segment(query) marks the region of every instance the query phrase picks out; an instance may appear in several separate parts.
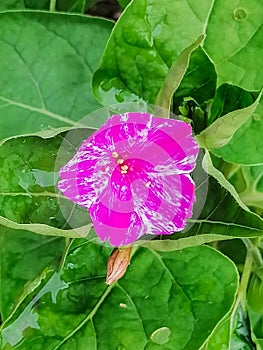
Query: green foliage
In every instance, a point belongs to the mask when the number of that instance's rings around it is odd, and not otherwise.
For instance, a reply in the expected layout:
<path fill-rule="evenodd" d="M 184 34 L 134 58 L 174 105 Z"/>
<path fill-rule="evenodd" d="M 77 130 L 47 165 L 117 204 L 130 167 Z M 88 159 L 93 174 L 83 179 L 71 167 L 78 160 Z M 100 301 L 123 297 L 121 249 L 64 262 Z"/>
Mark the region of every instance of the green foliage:
<path fill-rule="evenodd" d="M 41 233 L 42 227 L 42 234 L 49 234 L 62 235 L 71 237 L 71 234 L 66 230 L 72 227 L 79 227 L 90 222 L 89 216 L 86 210 L 76 206 L 65 198 L 57 195 L 56 185 L 58 178 L 58 170 L 64 163 L 72 157 L 81 140 L 80 133 L 76 129 L 75 136 L 77 144 L 67 147 L 67 152 L 61 152 L 61 157 L 58 159 L 58 154 L 63 138 L 61 134 L 56 137 L 51 139 L 45 139 L 38 137 L 27 137 L 15 138 L 5 142 L 0 149 L 0 224 L 10 227 L 21 229 L 31 226 L 30 231 Z M 71 211 L 71 226 L 69 226 L 65 218 L 68 217 Z M 63 232 L 53 231 L 53 227 Z M 12 225 L 5 224 L 7 219 Z M 77 236 L 75 231 L 73 237 Z M 86 227 L 86 234 L 89 232 Z M 61 207 L 63 207 L 63 212 L 61 212 Z"/>
<path fill-rule="evenodd" d="M 11 311 L 18 299 L 30 293 L 33 289 L 27 281 L 31 281 L 32 287 L 37 281 L 32 282 L 38 277 L 41 276 L 42 271 L 53 262 L 57 264 L 57 258 L 59 258 L 63 252 L 65 243 L 64 240 L 56 236 L 52 237 L 37 235 L 25 231 L 5 229 L 1 228 L 0 246 L 1 258 L 1 281 L 0 302 L 2 319 L 5 320 L 9 315 Z"/>
<path fill-rule="evenodd" d="M 120 0 L 119 4 L 125 9 L 116 24 L 108 20 L 83 15 L 96 1 L 88 0 L 5 0 L 0 3 L 0 312 L 2 320 L 0 348 L 4 350 L 14 349 L 91 350 L 216 350 L 227 349 L 258 350 L 263 348 L 262 286 L 263 186 L 263 147 L 262 136 L 263 104 L 260 90 L 263 86 L 262 11 L 261 0 L 206 1 Z M 206 153 L 193 175 L 196 186 L 196 199 L 193 215 L 184 231 L 168 236 L 157 237 L 150 241 L 139 241 L 134 244 L 130 265 L 122 279 L 107 287 L 105 281 L 107 262 L 113 248 L 99 243 L 86 210 L 70 202 L 55 190 L 60 168 L 71 158 L 80 144 L 106 120 L 108 112 L 94 111 L 117 102 L 116 111 L 122 110 L 121 103 L 135 101 L 155 103 L 169 111 L 174 111 L 193 125 L 197 140 Z M 207 243 L 214 247 L 203 246 Z"/>
<path fill-rule="evenodd" d="M 209 0 L 198 2 L 193 0 L 176 2 L 157 0 L 153 6 L 150 0 L 134 0 L 126 10 L 117 23 L 104 53 L 102 63 L 94 78 L 94 90 L 97 97 L 104 104 L 127 102 L 143 99 L 151 104 L 161 87 L 170 67 L 184 49 L 189 46 L 202 34 L 207 34 L 202 48 L 214 64 L 217 72 L 217 84 L 229 83 L 250 90 L 260 90 L 262 86 L 262 48 L 260 44 L 263 30 L 262 23 L 263 10 L 260 0 L 244 1 L 244 9 L 238 1 L 232 2 L 225 1 L 217 2 Z M 207 85 L 212 78 L 208 77 Z"/>
<path fill-rule="evenodd" d="M 8 342 L 14 346 L 22 337 L 23 322 L 35 316 L 35 324 L 25 330 L 23 342 L 15 348 L 24 349 L 45 345 L 45 349 L 86 349 L 93 348 L 97 343 L 97 349 L 116 349 L 122 346 L 126 349 L 155 349 L 157 344 L 162 344 L 162 349 L 198 349 L 218 322 L 226 313 L 233 303 L 238 279 L 236 270 L 232 262 L 213 249 L 206 247 L 193 247 L 174 253 L 159 253 L 146 249 L 138 249 L 132 258 L 131 265 L 126 275 L 117 285 L 106 287 L 104 280 L 106 261 L 109 250 L 100 246 L 82 241 L 71 247 L 61 271 L 59 280 L 56 275 L 48 276 L 42 285 L 32 292 L 35 296 L 33 300 L 30 296 L 21 305 L 14 316 L 2 327 L 3 349 L 8 349 Z M 12 328 L 17 330 L 16 338 L 12 337 Z M 112 324 L 109 328 L 109 318 Z"/>
<path fill-rule="evenodd" d="M 1 61 L 0 70 L 1 79 L 0 84 L 0 139 L 29 134 L 39 134 L 47 137 L 55 135 L 62 130 L 66 130 L 73 127 L 83 116 L 101 107 L 93 96 L 91 86 L 92 75 L 98 66 L 98 62 L 110 33 L 113 24 L 106 20 L 84 17 L 78 15 L 52 14 L 37 12 L 7 12 L 1 14 L 0 39 L 0 57 Z M 86 41 L 90 45 L 82 45 Z"/>

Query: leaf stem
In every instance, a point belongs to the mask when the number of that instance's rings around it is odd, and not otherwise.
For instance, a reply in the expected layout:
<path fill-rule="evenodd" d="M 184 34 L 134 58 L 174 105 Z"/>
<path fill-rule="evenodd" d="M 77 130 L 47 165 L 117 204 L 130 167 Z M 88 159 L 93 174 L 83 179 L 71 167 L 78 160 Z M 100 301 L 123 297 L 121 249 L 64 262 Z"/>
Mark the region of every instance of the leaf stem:
<path fill-rule="evenodd" d="M 58 270 L 61 271 L 64 266 L 65 261 L 69 251 L 70 247 L 74 240 L 75 239 L 67 238 L 65 240 L 65 246 L 63 254 L 61 258 L 61 259 L 60 263 L 59 268 Z"/>
<path fill-rule="evenodd" d="M 243 242 L 245 245 L 248 251 L 250 251 L 251 255 L 252 255 L 253 261 L 256 267 L 260 267 L 263 266 L 263 260 L 260 252 L 256 245 L 249 239 L 247 238 L 243 238 Z M 258 243 L 258 241 L 256 238 L 255 242 Z"/>
<path fill-rule="evenodd" d="M 55 12 L 56 10 L 56 0 L 50 0 L 50 4 L 49 8 L 50 12 Z"/>
<path fill-rule="evenodd" d="M 251 250 L 250 247 L 247 251 L 246 259 L 245 261 L 244 268 L 241 279 L 238 294 L 237 301 L 241 301 L 240 302 L 242 306 L 244 310 L 245 309 L 246 303 L 246 296 L 248 284 L 250 276 L 252 270 L 253 262 L 253 255 Z"/>

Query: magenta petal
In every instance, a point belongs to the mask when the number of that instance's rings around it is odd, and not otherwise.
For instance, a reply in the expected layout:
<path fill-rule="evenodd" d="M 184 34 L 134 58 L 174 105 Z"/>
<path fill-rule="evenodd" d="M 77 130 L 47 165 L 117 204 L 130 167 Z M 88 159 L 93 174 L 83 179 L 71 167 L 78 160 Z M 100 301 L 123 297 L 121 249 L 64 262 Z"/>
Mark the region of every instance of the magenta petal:
<path fill-rule="evenodd" d="M 171 234 L 184 228 L 186 224 L 186 219 L 192 216 L 192 208 L 195 197 L 194 194 L 194 185 L 192 179 L 187 175 L 181 174 L 179 175 L 168 175 L 164 177 L 158 175 L 154 177 L 152 177 L 148 195 L 145 201 L 143 201 L 139 207 L 135 209 L 147 228 L 147 234 Z M 134 199 L 143 198 L 142 194 L 143 186 L 137 185 L 137 188 L 134 188 Z"/>
<path fill-rule="evenodd" d="M 95 231 L 102 241 L 109 241 L 111 245 L 116 246 L 126 245 L 132 243 L 142 235 L 142 223 L 138 215 L 134 212 L 133 201 L 127 202 L 124 204 L 117 200 L 115 201 L 108 200 L 113 194 L 109 194 L 106 189 L 105 192 L 100 196 L 100 200 L 96 203 L 93 204 L 90 208 L 90 212 L 91 218 L 93 222 Z"/>
<path fill-rule="evenodd" d="M 87 208 L 95 201 L 97 197 L 109 183 L 111 173 L 112 163 L 107 151 L 98 148 L 90 145 L 87 139 L 82 145 L 75 156 L 63 167 L 60 170 L 60 175 L 61 179 L 58 183 L 58 189 L 68 198 L 75 203 Z"/>
<path fill-rule="evenodd" d="M 196 158 L 198 154 L 198 146 L 192 135 L 192 130 L 190 125 L 182 121 L 169 119 L 158 118 L 146 113 L 127 113 L 120 115 L 115 115 L 108 120 L 100 130 L 94 134 L 94 143 L 101 145 L 107 140 L 107 144 L 111 144 L 111 149 L 116 148 L 132 157 L 136 156 L 144 159 L 146 158 L 157 166 L 162 165 L 168 166 L 174 172 L 191 172 L 195 165 Z"/>

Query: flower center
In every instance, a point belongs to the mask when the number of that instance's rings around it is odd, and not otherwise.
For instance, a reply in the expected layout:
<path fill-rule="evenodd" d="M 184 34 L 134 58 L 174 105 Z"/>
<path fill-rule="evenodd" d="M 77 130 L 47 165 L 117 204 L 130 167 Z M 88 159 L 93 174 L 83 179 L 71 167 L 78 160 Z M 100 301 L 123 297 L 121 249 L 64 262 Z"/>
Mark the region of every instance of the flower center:
<path fill-rule="evenodd" d="M 115 158 L 117 163 L 120 167 L 121 174 L 127 174 L 128 172 L 129 166 L 123 163 L 126 161 L 120 156 L 119 155 L 116 151 L 112 152 L 112 157 Z"/>

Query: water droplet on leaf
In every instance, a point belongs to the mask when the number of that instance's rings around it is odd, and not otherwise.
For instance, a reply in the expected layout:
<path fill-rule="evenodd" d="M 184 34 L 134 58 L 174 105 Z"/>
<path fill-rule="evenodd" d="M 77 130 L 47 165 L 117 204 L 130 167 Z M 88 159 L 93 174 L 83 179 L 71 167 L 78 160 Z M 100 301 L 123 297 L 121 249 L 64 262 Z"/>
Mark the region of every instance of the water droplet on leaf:
<path fill-rule="evenodd" d="M 169 338 L 171 334 L 171 332 L 169 328 L 167 327 L 162 327 L 156 330 L 152 333 L 150 338 L 152 342 L 157 344 L 162 345 L 168 342 Z"/>
<path fill-rule="evenodd" d="M 246 10 L 245 10 L 241 8 L 237 8 L 239 9 L 235 9 L 233 15 L 234 15 L 234 19 L 238 21 L 242 21 L 246 20 L 247 16 L 247 14 Z"/>

